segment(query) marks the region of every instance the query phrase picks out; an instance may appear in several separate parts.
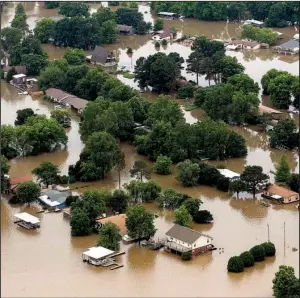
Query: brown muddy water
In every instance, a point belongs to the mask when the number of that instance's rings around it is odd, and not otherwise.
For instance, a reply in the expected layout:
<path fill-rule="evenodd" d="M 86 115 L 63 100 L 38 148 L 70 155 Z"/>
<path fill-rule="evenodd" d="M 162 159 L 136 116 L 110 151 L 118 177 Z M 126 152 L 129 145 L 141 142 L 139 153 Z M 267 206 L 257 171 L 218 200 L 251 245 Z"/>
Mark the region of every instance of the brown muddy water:
<path fill-rule="evenodd" d="M 194 197 L 200 197 L 203 201 L 202 209 L 209 209 L 214 217 L 214 223 L 209 225 L 194 224 L 193 228 L 211 235 L 217 248 L 224 248 L 224 254 L 217 251 L 200 256 L 186 263 L 176 256 L 162 251 L 156 252 L 134 245 L 120 247 L 127 253 L 117 259 L 124 267 L 113 272 L 106 268 L 94 268 L 82 262 L 81 253 L 88 247 L 96 245 L 97 235 L 72 239 L 68 222 L 64 220 L 62 214 L 38 214 L 42 222 L 40 231 L 28 231 L 13 225 L 12 218 L 14 213 L 25 211 L 34 215 L 38 208 L 34 206 L 29 208 L 8 205 L 4 197 L 1 201 L 1 250 L 2 296 L 7 297 L 98 297 L 128 296 L 142 297 L 161 296 L 172 297 L 186 296 L 219 297 L 272 297 L 272 280 L 280 264 L 293 265 L 299 277 L 299 253 L 291 251 L 293 247 L 299 248 L 299 213 L 295 205 L 283 206 L 272 205 L 267 208 L 250 199 L 236 199 L 223 192 L 207 187 L 182 188 L 175 180 L 175 167 L 172 174 L 168 176 L 153 175 L 153 179 L 164 188 L 170 187 Z M 10 161 L 12 177 L 26 175 L 43 161 L 51 161 L 59 166 L 63 174 L 67 173 L 68 166 L 76 162 L 83 147 L 78 130 L 78 117 L 72 114 L 72 126 L 67 132 L 69 140 L 67 149 L 59 152 L 44 154 L 35 157 L 17 158 Z M 242 172 L 245 165 L 261 165 L 267 174 L 274 169 L 283 152 L 268 148 L 267 136 L 251 127 L 244 128 L 234 127 L 235 130 L 246 138 L 249 153 L 247 157 L 239 159 L 231 159 L 224 162 L 213 162 L 225 164 L 233 171 Z M 272 67 L 298 74 L 298 62 L 274 56 L 271 51 L 260 51 L 256 53 L 248 52 L 240 53 L 230 52 L 246 67 L 246 72 L 258 82 L 266 71 Z M 13 124 L 18 109 L 30 107 L 37 113 L 49 115 L 53 105 L 41 99 L 33 99 L 29 96 L 19 96 L 17 90 L 1 81 L 1 124 Z M 257 264 L 241 274 L 228 274 L 226 270 L 227 261 L 233 255 L 237 255 L 257 244 L 267 241 L 267 223 L 270 227 L 270 240 L 276 244 L 277 256 Z M 136 60 L 141 56 L 155 53 L 154 46 L 147 36 L 129 36 L 120 38 L 120 43 L 108 47 L 119 50 L 120 65 L 132 69 Z M 203 34 L 215 38 L 233 36 L 237 29 L 237 24 L 215 23 L 207 23 L 194 20 L 168 21 L 168 26 L 174 26 L 181 29 L 186 34 Z M 165 232 L 171 227 L 173 218 L 172 212 L 158 210 L 155 204 L 147 204 L 146 208 L 161 215 L 154 221 L 158 230 L 155 237 L 163 237 Z M 47 10 L 42 7 L 42 3 L 26 3 L 25 8 L 32 29 L 36 20 L 42 17 L 56 15 L 56 10 Z M 126 157 L 126 169 L 122 171 L 122 183 L 130 181 L 129 171 L 135 160 L 146 159 L 137 154 L 134 148 L 127 144 L 121 144 Z M 118 183 L 117 173 L 113 172 L 102 182 L 89 183 L 89 189 L 115 189 Z M 6 26 L 13 18 L 13 4 L 3 10 L 1 25 Z M 166 52 L 176 51 L 186 58 L 189 54 L 189 49 L 180 45 L 173 44 L 167 46 Z M 199 110 L 184 113 L 188 123 L 192 123 L 203 117 L 203 112 Z M 287 153 L 292 171 L 299 172 L 299 155 L 292 153 Z M 44 46 L 51 59 L 62 57 L 64 51 L 48 45 Z M 135 50 L 132 59 L 126 55 L 126 47 L 131 47 Z M 293 29 L 283 29 L 286 38 L 295 34 Z M 284 256 L 284 240 L 283 227 L 286 222 L 286 250 Z M 134 87 L 133 81 L 119 76 L 126 83 Z M 144 94 L 151 100 L 155 100 L 154 95 Z M 148 6 L 140 6 L 140 10 L 148 10 Z M 201 79 L 202 86 L 208 84 Z M 144 16 L 151 20 L 149 13 Z M 96 9 L 100 4 L 93 4 Z"/>

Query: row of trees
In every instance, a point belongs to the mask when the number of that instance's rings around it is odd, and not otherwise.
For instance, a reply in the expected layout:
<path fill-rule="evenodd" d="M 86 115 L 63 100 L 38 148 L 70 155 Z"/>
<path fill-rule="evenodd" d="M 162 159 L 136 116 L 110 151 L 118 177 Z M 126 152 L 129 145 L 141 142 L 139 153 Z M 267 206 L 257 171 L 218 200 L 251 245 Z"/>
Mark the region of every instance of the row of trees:
<path fill-rule="evenodd" d="M 271 100 L 274 105 L 275 106 L 282 109 L 287 109 L 292 102 L 293 97 L 293 103 L 295 107 L 299 108 L 300 91 L 299 76 L 294 76 L 286 71 L 280 71 L 275 69 L 271 69 L 262 77 L 261 82 L 264 95 L 270 95 Z"/>
<path fill-rule="evenodd" d="M 240 256 L 234 256 L 229 259 L 227 267 L 228 272 L 232 272 L 237 273 L 242 272 L 244 271 L 244 267 L 251 267 L 256 263 L 254 262 L 259 262 L 263 261 L 266 257 L 274 256 L 276 254 L 276 250 L 275 245 L 271 242 L 266 242 L 259 245 L 257 245 L 253 247 L 248 251 L 243 252 Z"/>
<path fill-rule="evenodd" d="M 64 129 L 54 118 L 47 119 L 45 115 L 36 115 L 34 116 L 28 117 L 23 125 L 14 126 L 10 125 L 1 125 L 1 136 L 2 154 L 9 159 L 20 155 L 24 156 L 29 155 L 37 155 L 41 153 L 53 151 L 67 145 L 68 138 Z"/>
<path fill-rule="evenodd" d="M 117 29 L 117 24 L 122 24 L 132 26 L 137 34 L 146 34 L 152 28 L 151 23 L 146 23 L 143 19 L 143 15 L 134 8 L 120 8 L 114 13 L 110 8 L 100 7 L 97 12 L 90 15 L 88 11 L 88 7 L 85 3 L 69 2 L 62 2 L 60 5 L 59 14 L 65 15 L 65 18 L 57 21 L 47 18 L 40 20 L 34 30 L 35 34 L 39 38 L 41 42 L 46 43 L 51 39 L 53 39 L 54 44 L 58 46 L 69 47 L 84 49 L 90 49 L 99 44 L 108 44 L 116 42 L 119 33 Z"/>
<path fill-rule="evenodd" d="M 266 43 L 270 45 L 274 45 L 279 39 L 279 38 L 278 34 L 271 29 L 267 28 L 259 28 L 249 25 L 243 25 L 241 34 L 242 38 L 244 38 L 248 39 L 262 43 Z"/>
<path fill-rule="evenodd" d="M 298 21 L 298 4 L 290 2 L 247 2 L 243 3 L 239 2 L 211 2 L 184 2 L 180 3 L 176 2 L 151 2 L 151 7 L 155 12 L 168 11 L 182 14 L 183 15 L 188 18 L 195 18 L 207 21 L 225 21 L 228 19 L 232 21 L 238 21 L 252 18 L 263 21 L 266 21 L 266 25 L 270 27 L 283 27 L 288 26 L 289 22 L 294 23 Z"/>

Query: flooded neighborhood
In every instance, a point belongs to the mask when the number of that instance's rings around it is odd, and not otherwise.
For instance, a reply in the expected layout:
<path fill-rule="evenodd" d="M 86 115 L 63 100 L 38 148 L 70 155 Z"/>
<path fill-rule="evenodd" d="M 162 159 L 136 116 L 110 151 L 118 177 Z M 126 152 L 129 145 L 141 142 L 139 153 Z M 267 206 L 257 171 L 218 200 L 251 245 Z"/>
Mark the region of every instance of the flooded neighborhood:
<path fill-rule="evenodd" d="M 122 268 L 113 271 L 101 266 L 97 267 L 87 264 L 82 254 L 99 242 L 97 233 L 75 237 L 71 235 L 70 220 L 64 217 L 62 212 L 41 212 L 40 204 L 10 204 L 6 194 L 1 197 L 1 252 L 2 296 L 11 297 L 188 297 L 273 297 L 272 281 L 280 265 L 292 266 L 299 279 L 299 202 L 287 204 L 278 204 L 263 198 L 260 193 L 254 200 L 251 193 L 241 191 L 240 195 L 207 185 L 198 184 L 191 187 L 184 187 L 177 178 L 177 162 L 170 165 L 171 175 L 160 175 L 152 169 L 151 178 L 163 191 L 170 188 L 177 192 L 202 201 L 201 209 L 208 210 L 213 216 L 212 223 L 200 223 L 192 222 L 189 228 L 207 238 L 209 250 L 186 263 L 177 254 L 169 253 L 166 249 L 152 250 L 146 245 L 120 243 L 119 251 L 125 253 L 115 257 L 113 249 L 111 255 Z M 181 74 L 188 81 L 196 81 L 196 73 L 187 70 L 187 61 L 193 49 L 183 42 L 170 42 L 165 46 L 156 47 L 150 34 L 140 35 L 118 35 L 117 42 L 102 46 L 116 55 L 118 71 L 110 75 L 136 91 L 151 103 L 156 103 L 163 92 L 157 93 L 139 89 L 139 82 L 125 76 L 124 72 L 132 74 L 140 58 L 158 53 L 178 53 L 183 59 Z M 291 173 L 299 174 L 299 146 L 285 151 L 270 146 L 268 131 L 261 131 L 256 124 L 243 125 L 229 125 L 230 129 L 245 139 L 247 155 L 223 160 L 207 160 L 207 164 L 242 174 L 246 166 L 261 166 L 272 185 L 276 182 L 275 171 L 285 154 Z M 299 76 L 299 55 L 282 55 L 269 49 L 226 51 L 225 55 L 236 59 L 245 68 L 244 72 L 260 86 L 258 97 L 262 105 L 278 110 L 285 119 L 293 119 L 299 132 L 299 105 L 298 114 L 275 106 L 267 95 L 262 92 L 261 78 L 271 69 L 288 72 L 293 76 Z M 61 175 L 68 175 L 69 166 L 77 164 L 86 142 L 82 136 L 82 116 L 70 109 L 70 127 L 66 128 L 67 146 L 59 150 L 28 156 L 17 156 L 8 160 L 10 168 L 8 174 L 12 178 L 33 176 L 31 172 L 45 162 L 50 162 L 59 167 Z M 120 172 L 115 168 L 108 172 L 102 180 L 68 182 L 68 186 L 80 194 L 90 190 L 110 192 L 119 188 L 119 180 L 123 186 L 133 180 L 132 169 L 136 162 L 143 161 L 151 170 L 155 165 L 152 159 L 138 153 L 138 148 L 132 140 L 122 140 L 117 144 L 124 155 L 125 166 Z M 44 98 L 43 93 L 39 96 L 26 95 L 2 78 L 1 83 L 1 125 L 14 125 L 18 110 L 30 108 L 38 115 L 45 115 L 49 118 L 56 104 Z M 175 28 L 179 37 L 205 36 L 211 40 L 230 40 L 241 35 L 241 22 L 205 21 L 194 18 L 164 19 L 164 28 Z M 271 256 L 240 273 L 227 272 L 228 259 L 264 242 L 273 242 L 276 248 L 276 256 Z M 158 207 L 157 201 L 141 202 L 147 211 L 155 214 L 154 225 L 157 230 L 153 239 L 157 241 L 175 237 L 172 232 L 176 211 Z M 35 29 L 37 22 L 44 18 L 58 17 L 59 8 L 47 9 L 42 2 L 22 2 L 30 31 Z M 170 96 L 178 103 L 186 123 L 192 125 L 205 119 L 205 111 L 201 108 L 187 109 L 187 105 L 193 105 L 193 99 L 178 99 L 175 92 L 170 92 Z M 40 229 L 28 230 L 14 225 L 14 215 L 27 213 L 39 218 Z M 20 2 L 11 2 L 3 8 L 1 15 L 1 29 L 10 26 L 15 16 L 16 7 Z M 48 60 L 63 59 L 67 48 L 57 47 L 52 43 L 44 43 L 40 46 L 48 55 Z M 153 25 L 158 16 L 151 8 L 149 3 L 138 3 L 138 11 L 142 13 L 145 22 L 149 22 Z M 280 45 L 290 40 L 300 31 L 297 25 L 273 29 L 283 34 Z M 110 7 L 114 12 L 121 6 L 108 6 L 107 2 L 90 2 L 88 11 L 95 14 L 100 7 Z M 210 85 L 205 75 L 199 75 L 199 90 Z M 87 49 L 84 56 L 92 55 L 94 49 Z M 132 54 L 127 53 L 130 47 Z"/>

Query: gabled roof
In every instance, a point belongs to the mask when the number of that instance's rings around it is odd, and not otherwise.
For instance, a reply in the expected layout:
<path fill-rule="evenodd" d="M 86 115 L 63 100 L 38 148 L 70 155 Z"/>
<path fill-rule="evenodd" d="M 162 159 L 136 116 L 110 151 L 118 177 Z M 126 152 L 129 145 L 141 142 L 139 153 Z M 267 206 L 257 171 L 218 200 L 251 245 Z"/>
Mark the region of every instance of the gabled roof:
<path fill-rule="evenodd" d="M 295 192 L 286 188 L 284 188 L 275 184 L 274 185 L 270 185 L 267 190 L 269 192 L 286 198 L 287 197 L 288 197 L 299 194 Z"/>
<path fill-rule="evenodd" d="M 60 100 L 69 96 L 71 96 L 71 95 L 67 93 L 60 89 L 52 88 L 50 88 L 46 90 L 45 89 L 45 93 L 46 95 L 57 99 Z"/>
<path fill-rule="evenodd" d="M 55 190 L 48 190 L 41 193 L 41 196 L 48 196 L 48 197 L 52 202 L 56 201 L 60 203 L 64 203 L 65 202 L 67 197 L 72 195 L 71 191 L 62 191 L 62 192 Z"/>
<path fill-rule="evenodd" d="M 173 30 L 169 28 L 170 29 L 165 29 L 162 34 L 161 32 L 159 35 L 160 38 L 164 38 L 169 37 L 177 32 Z"/>
<path fill-rule="evenodd" d="M 119 31 L 130 32 L 132 30 L 132 26 L 123 25 L 119 25 L 118 23 L 117 27 Z"/>
<path fill-rule="evenodd" d="M 36 217 L 28 213 L 24 212 L 23 213 L 19 213 L 14 215 L 14 217 L 15 217 L 21 220 L 29 223 L 34 224 L 40 223 L 40 220 Z"/>
<path fill-rule="evenodd" d="M 296 40 L 292 39 L 276 47 L 278 48 L 288 50 L 293 50 L 299 48 L 299 40 Z"/>
<path fill-rule="evenodd" d="M 83 109 L 87 106 L 88 102 L 87 100 L 79 98 L 75 96 L 70 96 L 62 100 L 62 103 L 67 104 L 68 104 L 74 108 L 78 110 Z"/>
<path fill-rule="evenodd" d="M 207 235 L 203 234 L 202 233 L 185 227 L 175 224 L 165 235 L 179 240 L 186 243 L 191 244 L 192 244 L 198 239 L 202 236 L 205 237 L 212 239 L 214 239 L 213 238 Z"/>
<path fill-rule="evenodd" d="M 92 53 L 91 63 L 92 62 L 106 63 L 107 59 L 110 54 L 110 52 L 106 49 L 102 47 L 98 46 L 97 45 Z"/>
<path fill-rule="evenodd" d="M 32 180 L 32 176 L 28 175 L 30 176 L 25 176 L 10 178 L 10 183 L 12 186 L 15 185 L 25 182 L 33 181 Z"/>

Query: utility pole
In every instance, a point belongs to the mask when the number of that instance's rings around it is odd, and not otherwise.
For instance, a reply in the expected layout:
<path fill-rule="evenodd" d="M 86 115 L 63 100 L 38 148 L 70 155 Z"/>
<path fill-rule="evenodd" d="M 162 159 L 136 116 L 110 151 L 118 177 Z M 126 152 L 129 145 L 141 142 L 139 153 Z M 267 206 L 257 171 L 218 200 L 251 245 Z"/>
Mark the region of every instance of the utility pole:
<path fill-rule="evenodd" d="M 268 230 L 268 242 L 270 242 L 269 231 L 269 224 L 267 224 Z"/>
<path fill-rule="evenodd" d="M 285 256 L 285 250 L 286 246 L 285 233 L 285 221 L 284 224 L 284 258 Z"/>

